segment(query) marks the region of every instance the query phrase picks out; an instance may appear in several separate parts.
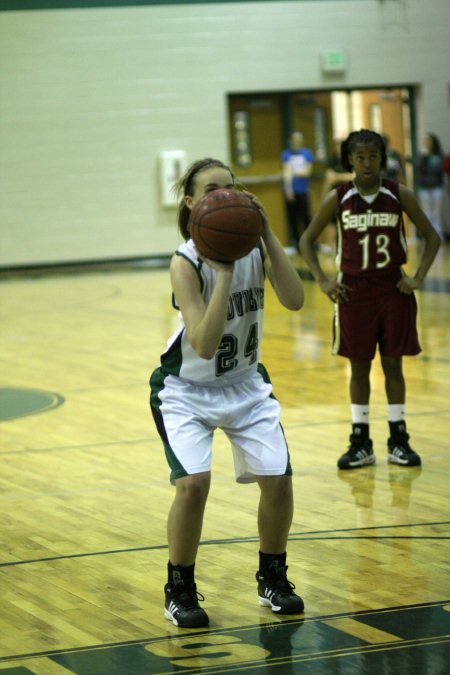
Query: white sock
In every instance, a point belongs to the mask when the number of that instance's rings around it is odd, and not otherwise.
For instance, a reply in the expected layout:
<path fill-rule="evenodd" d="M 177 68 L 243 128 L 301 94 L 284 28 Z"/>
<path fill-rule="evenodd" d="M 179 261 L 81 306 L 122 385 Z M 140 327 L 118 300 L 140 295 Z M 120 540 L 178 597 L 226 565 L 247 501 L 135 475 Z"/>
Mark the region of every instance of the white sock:
<path fill-rule="evenodd" d="M 396 422 L 405 421 L 405 404 L 388 404 L 388 422 Z"/>
<path fill-rule="evenodd" d="M 369 405 L 363 405 L 351 404 L 351 410 L 352 420 L 353 424 L 369 424 Z"/>

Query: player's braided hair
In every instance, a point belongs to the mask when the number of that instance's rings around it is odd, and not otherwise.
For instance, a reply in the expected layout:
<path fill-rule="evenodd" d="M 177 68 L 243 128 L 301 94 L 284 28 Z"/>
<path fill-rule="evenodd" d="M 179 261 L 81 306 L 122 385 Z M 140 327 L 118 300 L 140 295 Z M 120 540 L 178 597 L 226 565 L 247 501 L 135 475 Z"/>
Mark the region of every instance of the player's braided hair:
<path fill-rule="evenodd" d="M 174 186 L 176 194 L 179 199 L 178 214 L 178 227 L 181 234 L 186 242 L 190 237 L 188 227 L 190 213 L 190 209 L 186 206 L 184 196 L 192 196 L 194 191 L 194 184 L 195 176 L 201 171 L 207 168 L 214 167 L 218 167 L 226 169 L 231 175 L 234 181 L 234 175 L 230 168 L 222 161 L 211 158 L 206 158 L 193 162 L 188 168 L 185 173 Z"/>
<path fill-rule="evenodd" d="M 349 156 L 354 150 L 357 144 L 373 144 L 378 147 L 381 153 L 381 169 L 385 169 L 387 160 L 386 155 L 386 149 L 384 141 L 381 135 L 374 131 L 367 129 L 360 129 L 359 131 L 355 131 L 350 133 L 346 140 L 341 143 L 341 162 L 346 171 L 352 171 L 353 169 L 349 161 Z"/>

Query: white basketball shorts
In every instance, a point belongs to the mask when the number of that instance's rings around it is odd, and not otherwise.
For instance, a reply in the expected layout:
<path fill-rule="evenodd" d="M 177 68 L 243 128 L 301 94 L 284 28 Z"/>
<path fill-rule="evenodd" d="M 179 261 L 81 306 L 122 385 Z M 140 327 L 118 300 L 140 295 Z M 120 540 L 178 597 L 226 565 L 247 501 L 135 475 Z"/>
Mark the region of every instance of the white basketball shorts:
<path fill-rule="evenodd" d="M 242 483 L 255 482 L 255 476 L 278 475 L 292 475 L 287 444 L 280 421 L 280 405 L 272 393 L 272 386 L 263 366 L 258 366 L 259 372 L 254 372 L 238 383 L 222 387 L 195 385 L 172 375 L 164 375 L 159 368 L 151 375 L 151 407 L 158 431 L 163 441 L 171 473 L 171 482 L 185 475 L 211 471 L 213 437 L 215 429 L 220 428 L 231 442 L 236 480 Z"/>

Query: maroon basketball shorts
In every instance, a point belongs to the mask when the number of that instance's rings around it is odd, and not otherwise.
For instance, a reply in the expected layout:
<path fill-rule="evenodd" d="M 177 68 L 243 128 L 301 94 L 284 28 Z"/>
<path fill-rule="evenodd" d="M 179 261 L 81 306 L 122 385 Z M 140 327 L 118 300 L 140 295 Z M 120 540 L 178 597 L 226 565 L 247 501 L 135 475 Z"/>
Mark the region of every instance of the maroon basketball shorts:
<path fill-rule="evenodd" d="M 416 323 L 417 313 L 417 303 L 414 294 L 408 295 L 400 292 L 396 286 L 402 272 L 396 271 L 364 277 L 343 275 L 342 282 L 350 287 L 348 302 L 335 304 L 333 335 L 333 353 L 341 355 L 355 361 L 369 361 L 374 358 L 377 346 L 381 355 L 388 357 L 398 357 L 418 354 L 421 350 L 418 338 Z"/>

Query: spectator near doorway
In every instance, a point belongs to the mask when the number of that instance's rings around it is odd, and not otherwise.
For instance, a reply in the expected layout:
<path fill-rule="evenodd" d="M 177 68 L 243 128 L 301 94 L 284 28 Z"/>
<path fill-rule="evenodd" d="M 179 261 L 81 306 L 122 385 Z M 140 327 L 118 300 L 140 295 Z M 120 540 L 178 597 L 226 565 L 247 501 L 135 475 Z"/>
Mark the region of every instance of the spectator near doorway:
<path fill-rule="evenodd" d="M 444 191 L 444 156 L 439 138 L 435 134 L 429 133 L 424 136 L 423 143 L 423 150 L 416 159 L 415 164 L 417 173 L 418 195 L 421 206 L 423 210 L 439 234 L 442 235 L 442 210 Z"/>
<path fill-rule="evenodd" d="M 281 155 L 284 199 L 288 224 L 288 253 L 295 253 L 299 251 L 299 239 L 311 220 L 310 197 L 310 177 L 312 172 L 314 157 L 311 150 L 303 146 L 304 140 L 303 134 L 299 131 L 295 131 L 290 135 L 289 147 L 283 151 Z"/>
<path fill-rule="evenodd" d="M 446 187 L 447 187 L 446 194 L 444 197 L 443 220 L 443 234 L 445 242 L 450 242 L 450 152 L 444 155 L 443 164 L 443 170 L 445 175 Z"/>
<path fill-rule="evenodd" d="M 386 178 L 393 181 L 404 184 L 406 183 L 405 176 L 404 165 L 403 160 L 399 152 L 391 147 L 390 138 L 387 134 L 382 134 L 382 137 L 385 144 L 386 152 L 386 167 L 383 173 Z"/>

